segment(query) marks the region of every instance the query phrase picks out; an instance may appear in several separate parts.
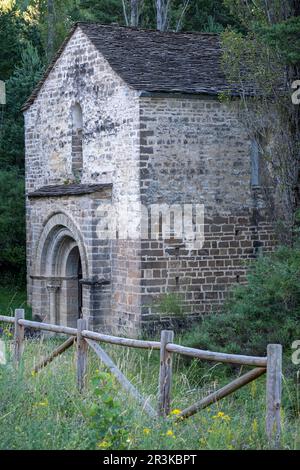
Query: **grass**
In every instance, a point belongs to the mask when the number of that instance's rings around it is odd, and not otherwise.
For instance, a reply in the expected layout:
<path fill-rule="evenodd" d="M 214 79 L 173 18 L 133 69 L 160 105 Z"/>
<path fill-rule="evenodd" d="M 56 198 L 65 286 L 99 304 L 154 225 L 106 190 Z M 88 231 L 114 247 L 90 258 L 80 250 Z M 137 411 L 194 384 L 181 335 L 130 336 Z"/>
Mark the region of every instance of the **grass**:
<path fill-rule="evenodd" d="M 176 422 L 176 413 L 166 420 L 151 420 L 106 372 L 105 368 L 90 349 L 88 363 L 87 386 L 82 394 L 78 393 L 76 386 L 76 366 L 75 347 L 71 348 L 36 375 L 32 374 L 33 366 L 51 351 L 64 338 L 27 339 L 21 367 L 16 371 L 10 357 L 12 339 L 10 330 L 3 323 L 4 330 L 1 339 L 5 339 L 8 361 L 6 365 L 0 365 L 0 449 L 114 449 L 177 450 L 218 449 L 268 449 L 265 434 L 265 376 L 183 422 Z M 172 410 L 180 410 L 221 387 L 246 370 L 213 363 L 206 363 L 174 355 L 172 399 Z M 159 361 L 159 353 L 105 345 L 105 349 L 123 372 L 144 396 L 149 398 L 152 406 L 156 408 Z M 291 365 L 288 369 L 289 376 L 283 380 L 282 433 L 282 449 L 300 449 L 300 436 L 299 371 Z M 0 287 L 0 313 L 12 316 L 15 308 L 25 308 L 27 317 L 32 313 L 26 305 L 26 293 L 20 289 Z M 187 345 L 192 344 L 195 339 L 195 328 L 175 341 Z"/>
<path fill-rule="evenodd" d="M 265 376 L 261 378 L 232 395 L 183 422 L 175 423 L 176 414 L 166 420 L 151 420 L 109 376 L 92 351 L 89 351 L 87 386 L 83 393 L 79 394 L 76 388 L 76 370 L 75 351 L 73 347 L 36 375 L 31 374 L 32 366 L 64 339 L 26 340 L 22 365 L 17 372 L 9 359 L 7 365 L 0 367 L 0 449 L 162 449 L 190 450 L 205 449 L 268 449 L 264 432 L 265 400 Z M 201 365 L 196 360 L 187 361 L 175 355 L 172 397 L 172 410 L 182 409 L 214 390 L 219 388 L 240 372 L 219 364 Z M 114 346 L 104 346 L 109 354 L 135 386 L 156 406 L 159 359 L 158 352 L 149 352 Z M 292 379 L 285 379 L 283 386 L 282 426 L 282 449 L 300 449 L 299 408 L 296 397 L 296 385 Z M 8 337 L 7 346 L 9 351 L 11 341 Z"/>
<path fill-rule="evenodd" d="M 18 308 L 25 308 L 25 315 L 27 319 L 31 319 L 31 310 L 27 303 L 27 296 L 26 289 L 24 288 L 17 289 L 15 285 L 10 286 L 12 287 L 4 286 L 0 286 L 0 315 L 13 316 L 14 314 L 14 310 Z"/>

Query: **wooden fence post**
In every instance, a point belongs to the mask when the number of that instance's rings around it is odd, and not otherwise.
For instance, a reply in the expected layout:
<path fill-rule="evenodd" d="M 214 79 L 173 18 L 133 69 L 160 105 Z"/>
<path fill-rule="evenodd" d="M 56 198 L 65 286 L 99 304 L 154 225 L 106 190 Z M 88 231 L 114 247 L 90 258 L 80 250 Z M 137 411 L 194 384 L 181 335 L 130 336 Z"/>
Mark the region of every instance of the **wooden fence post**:
<path fill-rule="evenodd" d="M 172 378 L 172 353 L 168 352 L 166 348 L 167 344 L 173 342 L 174 338 L 174 332 L 170 330 L 162 330 L 161 333 L 160 364 L 159 381 L 158 411 L 159 416 L 166 417 L 170 412 L 170 401 Z"/>
<path fill-rule="evenodd" d="M 279 344 L 269 344 L 267 347 L 267 370 L 266 393 L 266 431 L 269 444 L 272 447 L 279 447 L 280 443 L 281 424 L 280 415 L 281 400 L 282 378 L 282 346 Z"/>
<path fill-rule="evenodd" d="M 80 393 L 84 389 L 86 376 L 87 360 L 87 353 L 88 345 L 81 333 L 82 331 L 87 329 L 87 319 L 78 319 L 77 324 L 77 386 Z"/>
<path fill-rule="evenodd" d="M 25 318 L 25 314 L 24 309 L 16 309 L 15 312 L 15 319 L 14 340 L 14 346 L 13 357 L 16 364 L 17 365 L 19 364 L 21 359 L 24 347 L 24 327 L 23 325 L 19 325 L 18 321 Z"/>

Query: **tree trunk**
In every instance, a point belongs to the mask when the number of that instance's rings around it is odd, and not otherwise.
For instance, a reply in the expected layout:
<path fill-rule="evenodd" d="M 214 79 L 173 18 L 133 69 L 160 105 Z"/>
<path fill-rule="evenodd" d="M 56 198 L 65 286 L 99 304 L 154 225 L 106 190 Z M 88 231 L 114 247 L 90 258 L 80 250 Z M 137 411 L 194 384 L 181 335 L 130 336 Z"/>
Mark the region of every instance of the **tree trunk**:
<path fill-rule="evenodd" d="M 170 0 L 156 0 L 157 23 L 157 29 L 160 31 L 166 31 L 168 28 L 169 19 L 170 7 Z"/>
<path fill-rule="evenodd" d="M 133 27 L 137 27 L 139 23 L 139 0 L 131 0 L 131 10 L 130 25 Z"/>
<path fill-rule="evenodd" d="M 54 0 L 47 0 L 48 16 L 47 20 L 48 24 L 47 43 L 47 53 L 48 60 L 49 62 L 52 57 L 54 52 L 54 43 L 55 29 L 54 27 L 55 19 Z"/>

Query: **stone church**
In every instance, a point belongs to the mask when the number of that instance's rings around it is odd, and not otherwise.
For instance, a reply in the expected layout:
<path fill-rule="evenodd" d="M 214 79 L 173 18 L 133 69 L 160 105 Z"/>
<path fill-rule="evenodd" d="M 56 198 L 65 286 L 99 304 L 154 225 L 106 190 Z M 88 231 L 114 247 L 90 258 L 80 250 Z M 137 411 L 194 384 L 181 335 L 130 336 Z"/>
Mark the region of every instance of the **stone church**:
<path fill-rule="evenodd" d="M 165 33 L 88 23 L 78 23 L 73 28 L 39 84 L 23 107 L 25 120 L 28 293 L 33 314 L 49 322 L 74 326 L 81 315 L 89 319 L 90 328 L 106 331 L 137 331 L 143 326 L 159 322 L 158 304 L 165 294 L 174 293 L 179 296 L 184 314 L 191 320 L 211 311 L 219 310 L 230 286 L 245 281 L 245 260 L 258 256 L 261 251 L 271 250 L 274 243 L 272 229 L 266 218 L 260 191 L 260 164 L 258 147 L 241 123 L 238 98 L 226 103 L 219 99 L 220 94 L 228 89 L 221 65 L 221 48 L 218 36 L 213 34 Z M 186 241 L 184 235 L 175 238 L 172 230 L 164 232 L 162 212 L 158 212 L 157 230 L 154 234 L 142 225 L 143 214 L 151 207 L 181 207 L 186 204 L 204 206 L 203 232 L 205 242 L 198 246 Z M 196 218 L 192 208 L 190 225 L 193 231 Z"/>

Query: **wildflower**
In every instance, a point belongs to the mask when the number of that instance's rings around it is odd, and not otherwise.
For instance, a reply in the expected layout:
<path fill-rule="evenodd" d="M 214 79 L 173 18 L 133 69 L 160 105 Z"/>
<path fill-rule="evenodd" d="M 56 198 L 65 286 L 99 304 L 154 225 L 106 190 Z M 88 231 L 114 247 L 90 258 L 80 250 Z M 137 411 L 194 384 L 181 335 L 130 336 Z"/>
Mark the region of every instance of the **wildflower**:
<path fill-rule="evenodd" d="M 255 398 L 257 391 L 257 385 L 255 381 L 253 381 L 251 385 L 251 394 L 252 398 Z"/>
<path fill-rule="evenodd" d="M 35 406 L 43 407 L 47 407 L 49 403 L 48 404 L 48 399 L 45 400 L 37 403 L 36 402 Z"/>
<path fill-rule="evenodd" d="M 32 378 L 33 377 L 37 375 L 37 372 L 33 370 L 31 373 Z"/>
<path fill-rule="evenodd" d="M 170 437 L 174 437 L 175 438 L 174 434 L 172 430 L 168 430 L 166 433 L 166 436 Z"/>
<path fill-rule="evenodd" d="M 175 410 L 172 410 L 170 414 L 173 415 L 179 415 L 181 412 L 181 410 L 177 409 L 173 409 Z"/>
<path fill-rule="evenodd" d="M 228 415 L 224 415 L 222 419 L 223 421 L 228 422 L 231 420 L 230 416 Z"/>
<path fill-rule="evenodd" d="M 253 421 L 252 425 L 252 429 L 253 433 L 257 433 L 258 427 L 257 419 L 255 418 Z"/>
<path fill-rule="evenodd" d="M 149 428 L 144 428 L 143 432 L 145 435 L 149 435 L 151 431 Z"/>
<path fill-rule="evenodd" d="M 220 412 L 217 413 L 217 415 L 215 415 L 211 418 L 216 419 L 220 419 L 226 422 L 229 422 L 231 420 L 230 416 L 225 414 L 225 413 L 220 411 Z"/>
<path fill-rule="evenodd" d="M 110 443 L 108 441 L 104 440 L 100 442 L 97 445 L 98 448 L 103 449 L 107 449 L 110 445 Z"/>

